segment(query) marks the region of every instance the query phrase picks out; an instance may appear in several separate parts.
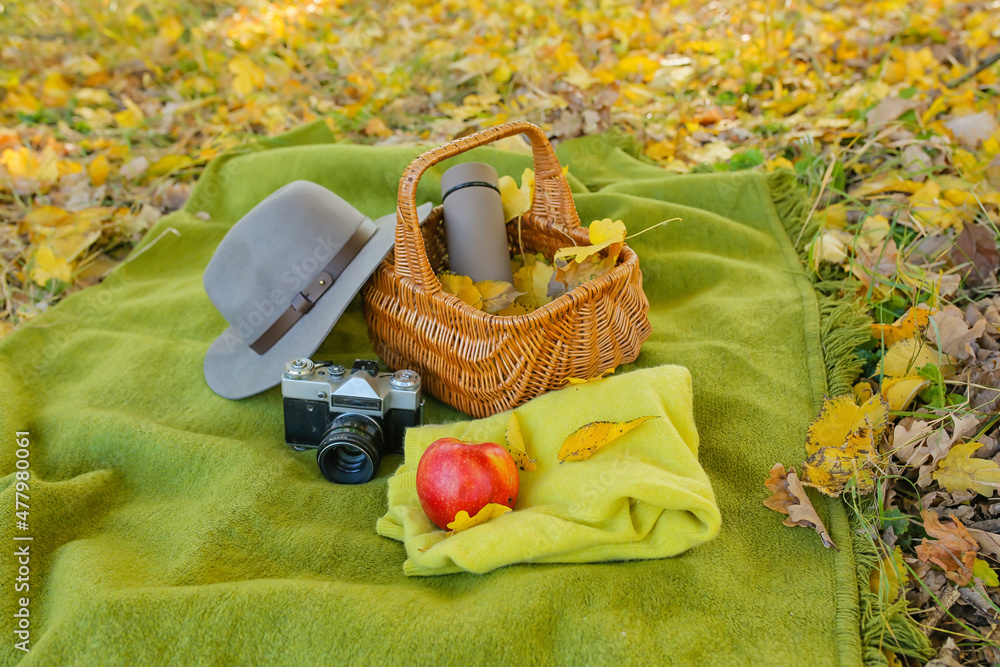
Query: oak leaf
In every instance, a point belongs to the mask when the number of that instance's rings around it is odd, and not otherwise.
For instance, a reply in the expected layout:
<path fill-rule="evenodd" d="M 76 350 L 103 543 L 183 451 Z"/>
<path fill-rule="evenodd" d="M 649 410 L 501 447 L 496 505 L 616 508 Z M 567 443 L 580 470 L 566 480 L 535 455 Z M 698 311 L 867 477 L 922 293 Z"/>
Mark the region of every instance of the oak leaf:
<path fill-rule="evenodd" d="M 934 563 L 943 569 L 947 578 L 961 586 L 969 583 L 973 576 L 972 570 L 979 547 L 960 520 L 952 516 L 953 523 L 943 524 L 936 513 L 930 510 L 922 510 L 921 515 L 925 531 L 934 540 L 924 539 L 916 548 L 916 555 L 921 561 Z"/>
<path fill-rule="evenodd" d="M 625 422 L 595 421 L 580 427 L 565 440 L 558 453 L 557 457 L 560 462 L 569 461 L 585 461 L 598 451 L 615 440 L 649 420 L 657 418 L 656 416 L 644 416 Z"/>
<path fill-rule="evenodd" d="M 519 469 L 526 472 L 531 472 L 537 470 L 537 466 L 534 459 L 529 459 L 525 447 L 519 420 L 516 413 L 512 412 L 505 434 L 506 448 L 511 455 Z"/>
<path fill-rule="evenodd" d="M 990 498 L 1000 485 L 1000 465 L 991 459 L 973 458 L 973 454 L 982 446 L 979 442 L 974 441 L 955 445 L 939 463 L 939 468 L 932 473 L 933 479 L 950 492 L 961 490 L 971 491 Z"/>
<path fill-rule="evenodd" d="M 449 537 L 454 534 L 482 524 L 512 511 L 510 507 L 496 503 L 489 503 L 473 516 L 469 516 L 468 512 L 462 510 L 457 513 L 454 520 L 446 525 L 450 529 L 447 534 Z"/>
<path fill-rule="evenodd" d="M 797 526 L 802 527 L 813 528 L 819 535 L 825 547 L 837 549 L 824 524 L 816 512 L 805 490 L 802 486 L 793 467 L 786 471 L 783 465 L 778 462 L 771 470 L 769 479 L 764 482 L 773 495 L 763 501 L 764 506 L 775 511 L 789 515 L 783 522 L 786 526 L 793 527 Z"/>

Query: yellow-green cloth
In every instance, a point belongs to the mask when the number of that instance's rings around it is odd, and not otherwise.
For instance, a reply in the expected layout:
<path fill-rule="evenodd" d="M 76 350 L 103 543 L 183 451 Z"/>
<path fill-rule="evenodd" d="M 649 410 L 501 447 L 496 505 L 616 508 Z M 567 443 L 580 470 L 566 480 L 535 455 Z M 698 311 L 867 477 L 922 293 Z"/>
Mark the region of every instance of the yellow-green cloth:
<path fill-rule="evenodd" d="M 451 437 L 465 441 L 504 443 L 511 411 L 473 421 L 411 429 L 407 432 L 404 463 L 388 482 L 388 513 L 378 521 L 378 534 L 405 542 L 407 557 L 403 570 L 410 575 L 448 574 L 464 570 L 482 573 L 517 562 L 572 563 L 659 558 L 675 555 L 715 537 L 720 527 L 720 516 L 709 481 L 698 462 L 698 437 L 692 410 L 691 376 L 686 368 L 668 365 L 629 373 L 543 395 L 514 410 L 529 458 L 535 459 L 536 470 L 520 472 L 520 492 L 514 511 L 448 537 L 428 519 L 420 507 L 415 485 L 417 464 L 426 448 L 438 438 Z M 655 416 L 582 461 L 557 461 L 564 440 L 580 427 L 595 421 L 622 422 L 648 416 Z"/>
<path fill-rule="evenodd" d="M 584 138 L 558 146 L 582 221 L 623 218 L 632 232 L 668 218 L 683 218 L 629 241 L 640 257 L 653 331 L 636 362 L 617 373 L 675 363 L 690 369 L 701 462 L 724 520 L 718 536 L 675 557 L 621 562 L 512 565 L 484 574 L 408 577 L 403 573 L 404 545 L 375 533 L 375 522 L 387 512 L 387 482 L 402 460 L 388 455 L 372 483 L 337 486 L 321 477 L 312 452 L 295 452 L 282 442 L 282 400 L 278 388 L 238 402 L 215 396 L 202 379 L 202 356 L 226 325 L 203 291 L 202 274 L 219 241 L 238 219 L 271 192 L 297 178 L 317 181 L 374 218 L 394 210 L 399 176 L 420 147 L 335 145 L 323 123 L 210 164 L 184 209 L 159 221 L 136 254 L 101 284 L 73 295 L 0 341 L 0 542 L 1 664 L 49 665 L 246 664 L 375 664 L 856 665 L 862 660 L 855 555 L 845 509 L 839 501 L 813 495 L 814 504 L 841 551 L 825 550 L 813 531 L 781 525 L 782 516 L 762 506 L 768 472 L 776 460 L 792 466 L 803 459 L 805 433 L 827 390 L 817 297 L 785 230 L 786 194 L 765 174 L 748 172 L 677 176 L 636 160 L 607 137 Z M 372 355 L 359 302 L 355 300 L 316 356 L 342 363 Z M 31 536 L 30 587 L 31 654 L 14 649 L 11 623 L 23 595 L 10 584 L 19 576 L 13 536 Z M 28 531 L 15 526 L 14 432 L 31 431 Z M 531 156 L 483 148 L 461 158 L 494 164 L 499 173 L 519 178 Z M 440 201 L 440 176 L 451 162 L 426 171 L 418 189 L 418 201 Z M 437 401 L 427 401 L 428 424 L 468 419 Z"/>

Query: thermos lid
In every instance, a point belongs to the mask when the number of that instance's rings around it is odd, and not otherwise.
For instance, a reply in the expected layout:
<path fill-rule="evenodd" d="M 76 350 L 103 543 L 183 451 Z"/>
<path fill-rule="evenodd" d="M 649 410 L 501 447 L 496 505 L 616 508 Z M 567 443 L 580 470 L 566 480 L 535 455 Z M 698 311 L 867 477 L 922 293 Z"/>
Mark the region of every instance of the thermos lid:
<path fill-rule="evenodd" d="M 469 162 L 456 165 L 448 169 L 441 177 L 441 185 L 442 197 L 458 186 L 468 184 L 480 184 L 498 190 L 498 176 L 496 171 L 491 165 L 478 162 Z"/>

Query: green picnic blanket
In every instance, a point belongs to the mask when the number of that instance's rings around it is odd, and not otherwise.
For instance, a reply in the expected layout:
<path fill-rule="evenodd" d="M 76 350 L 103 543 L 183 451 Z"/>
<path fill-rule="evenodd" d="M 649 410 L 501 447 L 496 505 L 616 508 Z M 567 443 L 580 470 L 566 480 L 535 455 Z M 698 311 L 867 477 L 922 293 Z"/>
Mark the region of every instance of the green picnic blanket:
<path fill-rule="evenodd" d="M 312 455 L 283 445 L 280 390 L 236 402 L 217 397 L 202 380 L 202 355 L 225 325 L 202 290 L 202 271 L 227 229 L 264 196 L 296 178 L 317 181 L 372 217 L 393 211 L 399 175 L 420 148 L 335 145 L 323 125 L 314 125 L 209 165 L 185 208 L 156 224 L 140 248 L 101 285 L 76 294 L 0 342 L 0 457 L 5 631 L 0 651 L 4 664 L 323 664 L 345 662 L 436 664 L 583 664 L 842 665 L 862 661 L 855 555 L 844 509 L 832 500 L 813 498 L 840 552 L 824 549 L 812 531 L 782 526 L 781 516 L 761 506 L 771 465 L 801 461 L 805 431 L 827 389 L 818 303 L 778 211 L 790 210 L 764 174 L 748 172 L 675 176 L 634 159 L 611 137 L 566 141 L 558 152 L 569 173 L 581 219 L 622 218 L 633 231 L 674 216 L 683 219 L 630 241 L 640 257 L 653 331 L 636 363 L 617 372 L 671 363 L 690 369 L 700 458 L 722 513 L 718 537 L 673 558 L 592 564 L 518 564 L 487 573 L 407 578 L 403 544 L 376 534 L 375 523 L 387 510 L 387 481 L 401 460 L 388 456 L 371 484 L 336 486 L 321 478 Z M 318 353 L 341 363 L 372 355 L 357 300 Z M 531 158 L 497 149 L 480 149 L 459 159 L 487 161 L 518 179 Z M 439 202 L 441 164 L 420 182 L 417 200 Z M 426 422 L 458 421 L 462 414 L 429 400 Z M 18 617 L 27 608 L 30 653 L 16 649 Z M 30 475 L 17 498 L 18 460 Z M 28 546 L 27 575 L 13 552 Z M 16 499 L 25 505 L 22 524 L 14 514 Z"/>

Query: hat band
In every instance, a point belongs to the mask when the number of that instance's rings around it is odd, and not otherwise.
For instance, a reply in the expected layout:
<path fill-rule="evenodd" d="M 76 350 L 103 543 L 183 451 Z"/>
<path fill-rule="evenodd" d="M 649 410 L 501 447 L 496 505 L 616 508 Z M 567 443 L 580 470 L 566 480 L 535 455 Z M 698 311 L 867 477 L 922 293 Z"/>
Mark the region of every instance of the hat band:
<path fill-rule="evenodd" d="M 295 323 L 311 310 L 320 297 L 329 290 L 332 285 L 361 249 L 374 234 L 378 227 L 369 219 L 365 218 L 359 227 L 345 245 L 325 266 L 307 287 L 293 297 L 291 304 L 259 338 L 250 344 L 250 348 L 261 356 L 277 343 L 291 328 Z"/>

